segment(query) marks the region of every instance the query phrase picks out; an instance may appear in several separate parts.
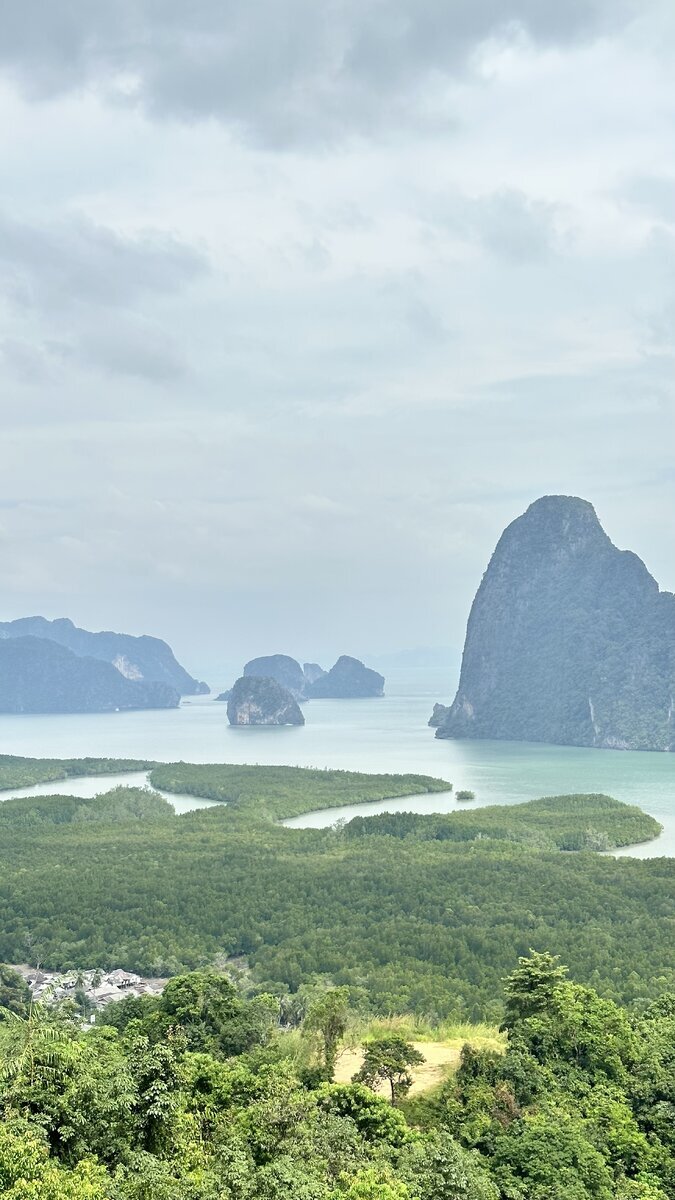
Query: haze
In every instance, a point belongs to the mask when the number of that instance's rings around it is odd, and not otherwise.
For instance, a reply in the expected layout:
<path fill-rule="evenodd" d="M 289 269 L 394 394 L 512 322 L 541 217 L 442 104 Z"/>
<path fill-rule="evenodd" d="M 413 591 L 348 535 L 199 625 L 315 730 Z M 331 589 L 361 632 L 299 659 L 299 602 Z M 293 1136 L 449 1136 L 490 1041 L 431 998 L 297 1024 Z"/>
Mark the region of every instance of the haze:
<path fill-rule="evenodd" d="M 81 625 L 163 635 L 192 671 L 277 650 L 329 663 L 341 651 L 367 657 L 415 645 L 461 646 L 468 607 L 500 531 L 538 495 L 559 491 L 587 497 L 616 544 L 637 551 L 664 588 L 675 589 L 671 520 L 674 495 L 675 181 L 673 162 L 675 11 L 670 3 L 589 0 L 543 5 L 536 0 L 381 0 L 377 3 L 243 0 L 156 4 L 149 0 L 9 0 L 0 19 L 0 397 L 0 546 L 3 564 L 2 618 L 68 615 Z"/>

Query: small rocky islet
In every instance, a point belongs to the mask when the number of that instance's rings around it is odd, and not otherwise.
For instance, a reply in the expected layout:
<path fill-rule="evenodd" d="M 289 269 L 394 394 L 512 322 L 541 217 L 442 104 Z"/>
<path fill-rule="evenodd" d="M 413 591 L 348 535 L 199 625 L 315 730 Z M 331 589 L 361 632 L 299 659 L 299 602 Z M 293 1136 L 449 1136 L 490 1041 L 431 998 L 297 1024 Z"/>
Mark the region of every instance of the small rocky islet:
<path fill-rule="evenodd" d="M 227 702 L 227 714 L 229 723 L 234 726 L 289 725 L 305 725 L 305 719 L 297 701 L 289 690 L 282 686 L 275 678 L 245 675 L 239 678 L 230 690 Z"/>

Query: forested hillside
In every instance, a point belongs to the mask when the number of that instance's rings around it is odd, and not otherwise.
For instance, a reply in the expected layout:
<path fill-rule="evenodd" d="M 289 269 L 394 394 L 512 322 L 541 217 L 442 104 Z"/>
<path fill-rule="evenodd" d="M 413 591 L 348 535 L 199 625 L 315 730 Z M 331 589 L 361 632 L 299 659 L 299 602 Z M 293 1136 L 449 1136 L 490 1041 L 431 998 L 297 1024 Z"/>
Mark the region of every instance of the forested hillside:
<path fill-rule="evenodd" d="M 503 1053 L 467 1041 L 458 1071 L 434 1090 L 406 1101 L 413 1075 L 424 1055 L 393 1027 L 364 1037 L 361 1068 L 348 1084 L 331 1082 L 344 1044 L 351 1044 L 353 994 L 318 981 L 306 987 L 293 1009 L 269 995 L 245 996 L 225 977 L 203 971 L 171 980 L 161 997 L 143 997 L 111 1006 L 84 1032 L 72 1001 L 51 1007 L 28 1003 L 23 983 L 4 967 L 0 974 L 0 1105 L 0 1193 L 9 1200 L 674 1200 L 675 1188 L 673 1105 L 675 1098 L 675 996 L 668 995 L 630 1012 L 567 979 L 565 968 L 547 954 L 532 954 L 520 961 L 504 985 L 506 1042 Z"/>

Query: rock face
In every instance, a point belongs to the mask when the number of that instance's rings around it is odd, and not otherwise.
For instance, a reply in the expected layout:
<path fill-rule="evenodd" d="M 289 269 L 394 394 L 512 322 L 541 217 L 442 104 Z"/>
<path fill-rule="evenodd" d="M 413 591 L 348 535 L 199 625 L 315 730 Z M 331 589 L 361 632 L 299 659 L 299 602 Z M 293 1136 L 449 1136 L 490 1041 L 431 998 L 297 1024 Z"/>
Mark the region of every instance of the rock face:
<path fill-rule="evenodd" d="M 322 667 L 316 663 L 303 663 L 303 673 L 306 684 L 312 684 L 325 675 L 326 673 Z"/>
<path fill-rule="evenodd" d="M 305 690 L 305 676 L 299 663 L 291 657 L 281 654 L 258 657 L 245 664 L 242 675 L 275 679 L 282 687 L 287 689 L 297 699 L 304 698 Z"/>
<path fill-rule="evenodd" d="M 192 678 L 176 660 L 171 649 L 165 641 L 149 636 L 135 636 L 110 632 L 91 632 L 77 627 L 67 618 L 50 621 L 40 616 L 0 623 L 0 638 L 5 639 L 30 636 L 50 641 L 65 647 L 78 656 L 99 659 L 113 665 L 121 675 L 129 680 L 165 683 L 183 695 L 206 694 L 209 690 L 208 685 Z"/>
<path fill-rule="evenodd" d="M 385 680 L 383 676 L 367 667 L 356 659 L 343 654 L 329 671 L 307 686 L 307 695 L 312 698 L 355 698 L 383 696 Z"/>
<path fill-rule="evenodd" d="M 458 693 L 436 735 L 442 738 L 487 738 L 537 741 L 602 748 L 675 750 L 675 596 L 662 592 L 637 555 L 616 549 L 602 528 L 590 503 L 574 497 L 548 496 L 538 500 L 503 532 L 478 590 L 469 617 Z"/>
<path fill-rule="evenodd" d="M 232 687 L 227 704 L 227 713 L 229 724 L 238 726 L 261 725 L 305 725 L 304 717 L 293 695 L 274 678 L 246 675 L 239 678 Z"/>
<path fill-rule="evenodd" d="M 439 703 L 435 703 L 432 714 L 427 724 L 431 727 L 438 727 L 444 724 L 448 717 L 451 711 L 450 706 L 446 706 Z"/>
<path fill-rule="evenodd" d="M 181 700 L 178 691 L 164 682 L 128 680 L 112 664 L 93 658 L 79 656 L 50 640 L 32 637 L 13 637 L 0 640 L 0 713 L 67 713 L 108 712 L 126 709 L 177 708 Z"/>

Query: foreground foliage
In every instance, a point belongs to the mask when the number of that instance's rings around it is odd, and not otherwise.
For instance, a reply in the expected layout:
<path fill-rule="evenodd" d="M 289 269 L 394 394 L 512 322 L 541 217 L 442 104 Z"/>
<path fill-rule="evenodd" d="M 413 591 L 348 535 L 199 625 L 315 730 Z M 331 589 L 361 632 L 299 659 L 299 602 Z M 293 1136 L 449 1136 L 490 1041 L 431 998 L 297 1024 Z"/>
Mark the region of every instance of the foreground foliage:
<path fill-rule="evenodd" d="M 507 981 L 505 1007 L 508 1037 L 504 1054 L 465 1046 L 459 1071 L 436 1090 L 400 1109 L 362 1082 L 312 1081 L 298 1065 L 314 1052 L 313 1029 L 290 1035 L 278 1027 L 279 1005 L 272 997 L 244 998 L 225 977 L 204 971 L 172 979 L 163 995 L 114 1005 L 94 1028 L 83 1033 L 67 1006 L 0 1016 L 0 1194 L 8 1200 L 675 1200 L 675 996 L 663 995 L 641 1014 L 631 1013 L 569 979 L 557 960 L 542 952 L 522 959 Z M 361 1079 L 400 1078 L 413 1062 L 404 1038 L 374 1040 L 367 1049 Z M 340 1012 L 343 996 L 324 992 L 325 1012 Z"/>

